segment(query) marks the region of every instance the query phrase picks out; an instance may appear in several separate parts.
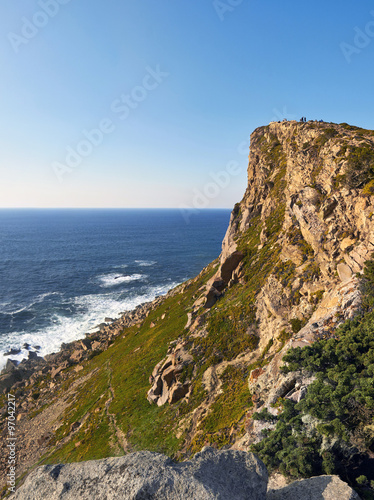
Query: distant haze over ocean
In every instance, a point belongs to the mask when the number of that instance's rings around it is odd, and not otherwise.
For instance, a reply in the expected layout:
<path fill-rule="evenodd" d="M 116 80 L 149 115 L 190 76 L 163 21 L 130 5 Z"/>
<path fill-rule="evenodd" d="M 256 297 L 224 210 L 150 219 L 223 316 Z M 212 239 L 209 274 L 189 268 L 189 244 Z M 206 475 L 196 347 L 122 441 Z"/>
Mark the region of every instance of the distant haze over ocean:
<path fill-rule="evenodd" d="M 32 346 L 40 346 L 40 355 L 57 351 L 62 343 L 81 338 L 107 317 L 117 318 L 121 313 L 166 292 L 171 288 L 200 272 L 202 268 L 219 255 L 222 240 L 229 222 L 230 210 L 203 210 L 190 217 L 190 223 L 186 224 L 181 212 L 176 209 L 55 209 L 51 210 L 1 209 L 0 217 L 0 369 L 5 365 L 7 358 L 3 354 L 11 348 L 21 348 L 26 342 Z M 20 360 L 27 355 L 27 350 L 23 347 L 21 354 L 9 357 Z"/>

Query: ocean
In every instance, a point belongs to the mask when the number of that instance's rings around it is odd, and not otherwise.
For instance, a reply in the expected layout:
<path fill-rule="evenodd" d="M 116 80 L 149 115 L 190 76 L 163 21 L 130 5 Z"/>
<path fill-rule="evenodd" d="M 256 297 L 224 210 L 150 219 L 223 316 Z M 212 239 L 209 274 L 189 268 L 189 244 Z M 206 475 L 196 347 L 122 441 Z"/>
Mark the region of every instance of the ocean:
<path fill-rule="evenodd" d="M 60 349 L 61 344 L 82 338 L 107 318 L 118 318 L 120 314 L 165 293 L 178 284 L 196 275 L 210 262 L 220 254 L 222 241 L 229 222 L 230 210 L 202 210 L 191 216 L 188 225 L 178 209 L 1 209 L 0 214 L 0 369 L 4 367 L 8 357 L 3 355 L 11 349 L 21 349 L 20 353 L 9 357 L 19 361 L 28 355 L 28 350 L 35 350 L 42 356 Z"/>

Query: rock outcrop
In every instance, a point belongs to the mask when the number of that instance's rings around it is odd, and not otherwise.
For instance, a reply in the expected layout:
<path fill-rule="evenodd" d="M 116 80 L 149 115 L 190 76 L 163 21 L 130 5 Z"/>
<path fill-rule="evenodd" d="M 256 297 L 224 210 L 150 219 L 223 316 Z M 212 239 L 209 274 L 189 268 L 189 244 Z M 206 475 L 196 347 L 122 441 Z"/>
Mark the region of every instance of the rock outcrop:
<path fill-rule="evenodd" d="M 31 473 L 13 497 L 14 500 L 38 500 L 42 499 L 55 500 L 118 500 L 148 499 L 157 500 L 264 500 L 266 496 L 267 480 L 267 472 L 265 466 L 255 455 L 242 452 L 227 451 L 219 452 L 211 448 L 206 448 L 189 462 L 175 463 L 164 455 L 148 452 L 138 452 L 119 458 L 110 458 L 102 460 L 71 464 L 40 467 Z"/>
<path fill-rule="evenodd" d="M 193 363 L 193 357 L 188 351 L 183 344 L 179 343 L 170 349 L 166 359 L 157 364 L 153 371 L 149 381 L 153 384 L 146 397 L 150 403 L 157 403 L 158 406 L 161 406 L 167 402 L 171 404 L 177 402 L 189 393 L 190 380 L 180 381 L 184 368 Z"/>
<path fill-rule="evenodd" d="M 277 490 L 270 490 L 267 495 L 266 500 L 340 500 L 360 500 L 360 498 L 356 492 L 336 476 L 319 476 L 294 482 L 287 486 Z"/>
<path fill-rule="evenodd" d="M 190 461 L 179 463 L 174 462 L 164 455 L 148 452 L 139 452 L 130 454 L 124 457 L 70 464 L 49 465 L 37 468 L 27 478 L 25 482 L 15 493 L 13 500 L 38 500 L 42 499 L 55 500 L 107 500 L 116 499 L 131 500 L 135 499 L 164 500 L 335 500 L 359 500 L 358 495 L 345 483 L 336 476 L 321 476 L 295 482 L 277 490 L 271 489 L 267 492 L 268 477 L 266 469 L 262 462 L 253 454 L 237 451 L 219 451 L 206 447 Z"/>

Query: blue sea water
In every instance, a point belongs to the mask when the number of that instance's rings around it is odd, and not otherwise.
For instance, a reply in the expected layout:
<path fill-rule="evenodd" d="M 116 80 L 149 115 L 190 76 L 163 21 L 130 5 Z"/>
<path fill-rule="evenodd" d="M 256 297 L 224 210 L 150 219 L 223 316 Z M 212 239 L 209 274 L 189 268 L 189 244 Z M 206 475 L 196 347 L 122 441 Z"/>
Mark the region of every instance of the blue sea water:
<path fill-rule="evenodd" d="M 62 209 L 51 210 L 1 209 L 0 214 L 0 369 L 6 362 L 5 352 L 12 348 L 22 348 L 24 343 L 40 347 L 41 355 L 57 351 L 62 343 L 81 338 L 107 317 L 116 318 L 123 312 L 165 293 L 171 288 L 200 272 L 202 268 L 219 255 L 222 240 L 228 225 L 230 210 L 204 210 L 191 216 L 188 225 L 179 210 L 91 209 Z M 29 353 L 23 348 L 21 354 L 10 358 L 20 360 Z"/>

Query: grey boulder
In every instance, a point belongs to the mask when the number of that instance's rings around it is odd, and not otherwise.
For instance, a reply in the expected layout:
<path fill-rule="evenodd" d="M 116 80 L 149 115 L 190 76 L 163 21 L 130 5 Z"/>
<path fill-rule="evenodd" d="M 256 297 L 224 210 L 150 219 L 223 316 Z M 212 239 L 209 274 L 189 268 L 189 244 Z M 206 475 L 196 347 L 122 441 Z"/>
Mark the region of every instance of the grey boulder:
<path fill-rule="evenodd" d="M 277 490 L 269 490 L 266 500 L 360 500 L 360 498 L 355 491 L 351 488 L 337 476 L 317 476 L 311 478 L 293 482 L 287 486 Z"/>
<path fill-rule="evenodd" d="M 189 462 L 176 463 L 164 455 L 146 451 L 129 454 L 123 457 L 61 465 L 48 465 L 37 468 L 27 477 L 23 485 L 18 488 L 12 500 L 109 500 L 113 499 L 150 500 L 265 500 L 268 477 L 266 468 L 259 458 L 250 453 L 230 450 L 220 451 L 206 447 Z"/>

